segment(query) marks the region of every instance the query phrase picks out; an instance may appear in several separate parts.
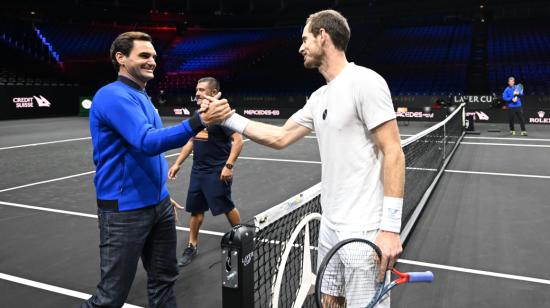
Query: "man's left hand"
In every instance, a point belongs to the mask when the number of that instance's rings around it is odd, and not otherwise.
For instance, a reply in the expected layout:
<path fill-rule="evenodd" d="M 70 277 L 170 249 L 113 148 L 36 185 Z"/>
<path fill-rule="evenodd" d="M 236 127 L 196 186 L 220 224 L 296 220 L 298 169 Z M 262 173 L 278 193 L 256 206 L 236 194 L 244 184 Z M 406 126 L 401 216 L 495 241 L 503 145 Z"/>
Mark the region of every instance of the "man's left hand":
<path fill-rule="evenodd" d="M 387 231 L 383 231 L 381 230 L 376 237 L 374 243 L 380 248 L 382 255 L 380 266 L 380 270 L 378 278 L 379 281 L 383 281 L 384 277 L 386 271 L 393 269 L 395 263 L 402 251 L 402 247 L 399 234 Z"/>
<path fill-rule="evenodd" d="M 178 216 L 177 209 L 183 209 L 185 208 L 178 203 L 178 202 L 171 198 L 170 200 L 173 208 L 175 221 L 178 222 L 179 222 Z"/>
<path fill-rule="evenodd" d="M 226 182 L 226 183 L 230 182 L 233 176 L 233 170 L 226 167 L 225 166 L 222 170 L 220 177 L 220 180 Z"/>

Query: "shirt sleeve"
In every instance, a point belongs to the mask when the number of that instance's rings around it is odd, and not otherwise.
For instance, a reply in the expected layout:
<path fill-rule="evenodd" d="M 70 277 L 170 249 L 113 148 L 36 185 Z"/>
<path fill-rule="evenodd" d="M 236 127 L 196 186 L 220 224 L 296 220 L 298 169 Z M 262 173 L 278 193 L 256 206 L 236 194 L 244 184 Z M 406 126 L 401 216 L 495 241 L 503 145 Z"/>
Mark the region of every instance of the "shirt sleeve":
<path fill-rule="evenodd" d="M 310 129 L 311 130 L 315 129 L 314 128 L 314 124 L 313 107 L 314 95 L 312 95 L 303 107 L 291 116 L 292 121 L 293 120 L 300 125 Z"/>
<path fill-rule="evenodd" d="M 174 148 L 180 147 L 186 144 L 189 139 L 204 128 L 201 122 L 198 113 L 177 125 L 165 128 L 155 128 L 148 120 L 144 111 L 137 101 L 130 96 L 122 93 L 98 93 L 97 101 L 102 102 L 102 116 L 106 124 L 119 134 L 134 148 L 148 155 L 154 156 Z"/>
<path fill-rule="evenodd" d="M 394 109 L 389 88 L 386 82 L 382 77 L 375 73 L 374 76 L 357 80 L 353 89 L 354 93 L 354 102 L 356 106 L 359 117 L 369 130 L 371 130 L 388 121 L 396 118 Z"/>

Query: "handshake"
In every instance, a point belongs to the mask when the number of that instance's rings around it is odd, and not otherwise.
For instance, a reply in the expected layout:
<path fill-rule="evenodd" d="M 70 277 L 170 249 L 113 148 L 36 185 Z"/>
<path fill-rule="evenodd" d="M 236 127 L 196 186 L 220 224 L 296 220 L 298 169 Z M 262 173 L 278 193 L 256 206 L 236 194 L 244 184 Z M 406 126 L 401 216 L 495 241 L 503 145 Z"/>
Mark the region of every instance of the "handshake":
<path fill-rule="evenodd" d="M 219 124 L 225 120 L 233 115 L 236 111 L 231 109 L 227 100 L 228 99 L 221 99 L 221 92 L 218 92 L 214 97 L 206 96 L 198 101 L 200 107 L 199 114 L 202 120 L 206 125 Z"/>

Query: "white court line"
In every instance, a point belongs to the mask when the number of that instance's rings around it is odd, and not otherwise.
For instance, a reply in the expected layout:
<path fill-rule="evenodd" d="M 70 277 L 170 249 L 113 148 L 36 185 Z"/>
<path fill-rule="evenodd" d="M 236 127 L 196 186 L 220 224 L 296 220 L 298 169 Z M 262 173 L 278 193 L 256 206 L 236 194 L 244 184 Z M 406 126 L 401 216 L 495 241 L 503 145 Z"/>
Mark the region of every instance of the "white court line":
<path fill-rule="evenodd" d="M 62 210 L 50 208 L 35 206 L 28 205 L 15 203 L 10 202 L 0 201 L 0 205 L 2 205 L 20 208 L 35 210 L 46 212 L 58 213 L 67 215 L 83 217 L 97 219 L 98 215 L 79 212 Z M 205 230 L 199 230 L 199 233 L 218 236 L 222 236 L 226 233 L 213 231 Z M 176 226 L 176 230 L 185 231 L 189 232 L 190 230 L 189 228 L 181 227 Z"/>
<path fill-rule="evenodd" d="M 68 289 L 47 284 L 31 280 L 10 275 L 2 273 L 0 273 L 0 279 L 5 280 L 24 285 L 44 290 L 60 294 L 85 300 L 89 299 L 92 295 Z M 125 304 L 121 307 L 126 308 L 142 308 L 139 306 L 129 304 Z"/>
<path fill-rule="evenodd" d="M 502 137 L 491 137 L 471 136 L 466 136 L 463 138 L 468 139 L 482 139 L 497 140 L 501 140 L 520 141 L 537 141 L 550 142 L 550 139 L 527 138 L 519 137 L 520 138 Z"/>
<path fill-rule="evenodd" d="M 61 140 L 46 142 L 37 143 L 20 145 L 14 146 L 5 147 L 1 147 L 0 150 L 5 150 L 10 149 L 27 147 L 43 145 L 59 143 L 68 142 L 74 141 L 91 139 L 91 137 L 83 137 L 81 138 L 77 138 Z"/>
<path fill-rule="evenodd" d="M 86 172 L 77 174 L 48 180 L 27 184 L 15 187 L 8 188 L 0 190 L 0 193 L 18 189 L 33 186 L 52 182 L 59 181 L 67 179 L 86 175 L 95 173 L 95 171 L 90 171 Z M 252 157 L 240 156 L 239 159 L 246 160 L 272 161 L 279 162 L 305 163 L 308 164 L 321 164 L 321 162 L 314 161 L 296 160 L 283 159 L 265 158 L 258 158 Z M 175 153 L 173 154 L 165 155 L 166 158 L 171 157 L 178 156 L 180 153 Z"/>
<path fill-rule="evenodd" d="M 519 144 L 499 143 L 492 143 L 472 142 L 464 142 L 464 141 L 459 144 L 464 145 L 484 145 L 499 146 L 503 146 L 522 147 L 531 147 L 546 148 L 550 148 L 550 145 L 545 145 L 525 144 Z"/>
<path fill-rule="evenodd" d="M 29 209 L 41 211 L 57 213 L 69 215 L 76 216 L 91 218 L 97 219 L 97 215 L 71 211 L 62 210 L 50 208 L 41 207 L 22 204 L 14 203 L 10 202 L 0 201 L 0 205 Z"/>
<path fill-rule="evenodd" d="M 286 162 L 298 163 L 315 164 L 321 164 L 321 162 L 317 161 L 296 160 L 285 159 L 265 158 L 260 158 L 243 156 L 239 156 L 237 160 L 256 160 L 265 161 Z M 174 154 L 170 154 L 165 156 L 166 158 L 171 157 L 177 156 L 180 154 L 178 153 Z M 194 154 L 190 154 L 191 157 Z"/>
<path fill-rule="evenodd" d="M 434 268 L 447 270 L 451 271 L 468 273 L 473 274 L 494 277 L 516 280 L 531 282 L 535 283 L 544 284 L 550 285 L 550 280 L 543 279 L 524 276 L 514 275 L 495 272 L 479 270 L 465 268 L 438 264 L 416 261 L 409 260 L 403 259 L 399 259 L 396 261 L 400 263 L 407 264 L 416 265 L 430 268 Z"/>
<path fill-rule="evenodd" d="M 550 280 L 545 280 L 536 278 L 492 272 L 470 269 L 437 264 L 409 260 L 403 259 L 399 259 L 398 262 L 408 264 L 423 266 L 427 267 L 443 269 L 451 271 L 463 272 L 475 274 L 509 279 L 520 280 L 544 284 L 550 284 Z M 69 215 L 93 218 L 97 219 L 96 215 L 89 214 L 70 211 L 65 211 L 49 208 L 25 205 L 0 201 L 0 205 L 5 205 L 15 207 L 37 210 L 49 212 L 60 213 Z M 207 234 L 217 236 L 222 236 L 226 233 L 206 230 L 199 230 L 199 233 Z M 185 231 L 189 231 L 189 228 L 176 227 L 177 230 Z"/>
<path fill-rule="evenodd" d="M 533 141 L 550 142 L 550 139 L 536 138 L 526 138 L 520 137 L 516 138 L 510 137 L 492 137 L 472 136 L 464 136 L 464 139 L 480 139 L 495 140 L 499 140 L 520 141 Z M 400 134 L 401 137 L 410 137 L 415 135 L 407 134 Z"/>
<path fill-rule="evenodd" d="M 204 234 L 212 235 L 216 236 L 220 236 L 220 237 L 224 235 L 226 233 L 222 232 L 212 231 L 199 229 L 199 233 Z M 177 230 L 189 232 L 190 230 L 189 228 L 176 226 L 176 228 Z"/>
<path fill-rule="evenodd" d="M 512 177 L 533 178 L 546 179 L 550 179 L 550 176 L 539 175 L 519 174 L 504 173 L 486 172 L 470 171 L 458 170 L 454 170 L 448 169 L 444 171 L 447 173 L 456 173 L 471 174 L 488 175 L 501 176 Z"/>
<path fill-rule="evenodd" d="M 310 164 L 321 164 L 321 162 L 320 161 L 316 161 L 298 160 L 283 159 L 265 158 L 245 157 L 239 157 L 239 159 L 248 160 L 255 160 L 266 161 L 285 162 L 299 163 Z"/>
<path fill-rule="evenodd" d="M 539 175 L 519 174 L 500 173 L 488 172 L 471 171 L 461 170 L 450 170 L 448 169 L 443 172 L 455 173 L 459 173 L 480 174 L 485 175 L 506 176 L 515 177 L 536 178 L 540 178 L 545 179 L 550 178 L 550 176 Z M 95 173 L 95 171 L 91 171 L 83 173 L 57 178 L 28 184 L 15 187 L 8 188 L 0 190 L 0 193 L 27 187 L 48 183 L 86 175 Z M 272 161 L 277 162 L 303 163 L 308 164 L 322 164 L 318 161 L 295 160 L 283 159 L 265 158 L 245 157 L 243 156 L 238 159 L 247 160 Z M 411 167 L 407 167 L 407 169 L 420 170 L 436 171 L 435 169 L 417 168 Z M 167 155 L 164 157 L 169 157 L 178 156 L 179 152 L 174 154 Z"/>
<path fill-rule="evenodd" d="M 95 173 L 95 171 L 90 171 L 86 172 L 73 175 L 58 178 L 37 182 L 28 184 L 15 187 L 8 188 L 0 190 L 0 193 L 13 190 L 32 186 L 58 181 L 81 176 Z"/>

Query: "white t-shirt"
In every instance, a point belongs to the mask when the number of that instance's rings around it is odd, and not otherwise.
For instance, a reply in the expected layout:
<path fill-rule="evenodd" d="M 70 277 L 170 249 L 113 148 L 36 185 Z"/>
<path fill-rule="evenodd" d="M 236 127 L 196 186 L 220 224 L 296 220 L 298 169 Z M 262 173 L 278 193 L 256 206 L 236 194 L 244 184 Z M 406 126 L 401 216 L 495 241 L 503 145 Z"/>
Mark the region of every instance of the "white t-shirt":
<path fill-rule="evenodd" d="M 380 228 L 383 196 L 383 155 L 374 142 L 370 131 L 383 123 L 396 118 L 389 89 L 384 79 L 374 71 L 349 62 L 342 72 L 334 79 L 313 93 L 303 108 L 295 113 L 291 118 L 300 125 L 316 130 L 322 163 L 321 202 L 324 222 L 333 230 L 366 231 Z"/>

